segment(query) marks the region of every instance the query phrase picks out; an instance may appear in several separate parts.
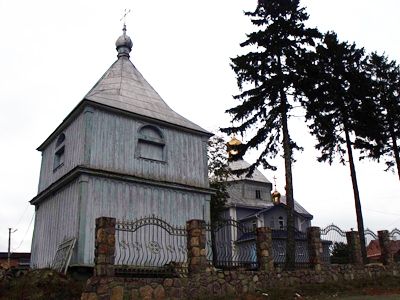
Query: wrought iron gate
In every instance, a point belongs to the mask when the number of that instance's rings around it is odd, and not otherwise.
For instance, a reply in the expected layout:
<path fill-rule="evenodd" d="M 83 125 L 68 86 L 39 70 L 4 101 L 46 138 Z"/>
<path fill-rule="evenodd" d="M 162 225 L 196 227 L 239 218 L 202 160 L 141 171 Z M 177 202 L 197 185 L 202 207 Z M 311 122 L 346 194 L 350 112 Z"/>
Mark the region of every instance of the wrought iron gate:
<path fill-rule="evenodd" d="M 144 275 L 148 276 L 152 274 L 158 275 L 163 274 L 170 276 L 177 276 L 187 273 L 187 238 L 185 226 L 172 226 L 160 218 L 153 216 L 131 221 L 117 221 L 116 226 L 116 242 L 115 265 L 115 271 L 117 275 L 122 275 L 126 274 L 133 275 Z"/>

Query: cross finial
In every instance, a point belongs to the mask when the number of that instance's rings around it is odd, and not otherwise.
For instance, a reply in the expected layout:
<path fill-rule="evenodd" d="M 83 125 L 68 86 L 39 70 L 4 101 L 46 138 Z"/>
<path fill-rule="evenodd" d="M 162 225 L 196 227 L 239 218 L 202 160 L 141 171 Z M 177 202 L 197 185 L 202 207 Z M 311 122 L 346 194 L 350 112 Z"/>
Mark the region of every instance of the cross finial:
<path fill-rule="evenodd" d="M 274 178 L 274 187 L 276 191 L 276 182 L 277 178 L 274 174 L 273 180 Z"/>
<path fill-rule="evenodd" d="M 132 11 L 129 9 L 124 9 L 124 13 L 121 19 L 119 20 L 122 21 L 123 21 L 124 28 L 126 25 L 126 16 Z"/>

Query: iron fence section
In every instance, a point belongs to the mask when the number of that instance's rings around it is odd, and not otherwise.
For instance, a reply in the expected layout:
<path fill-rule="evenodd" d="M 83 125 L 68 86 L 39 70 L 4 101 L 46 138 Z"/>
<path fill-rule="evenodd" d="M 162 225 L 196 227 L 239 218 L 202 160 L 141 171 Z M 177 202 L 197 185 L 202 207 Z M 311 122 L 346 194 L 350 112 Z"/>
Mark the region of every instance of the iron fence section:
<path fill-rule="evenodd" d="M 126 275 L 155 276 L 163 275 L 170 276 L 182 276 L 188 273 L 187 260 L 187 235 L 185 226 L 172 226 L 162 219 L 154 216 L 150 216 L 132 221 L 117 221 L 116 226 L 116 242 L 115 265 L 115 274 L 122 276 Z"/>
<path fill-rule="evenodd" d="M 374 240 L 378 240 L 378 236 L 371 230 L 367 228 L 367 229 L 364 230 L 365 242 L 365 243 L 367 247 L 371 241 Z"/>
<path fill-rule="evenodd" d="M 274 264 L 281 267 L 285 264 L 286 258 L 287 229 L 272 229 L 272 245 Z M 295 233 L 295 268 L 308 268 L 310 265 L 307 236 L 305 232 L 301 232 L 296 230 Z"/>
<path fill-rule="evenodd" d="M 249 269 L 256 269 L 258 266 L 256 252 L 256 247 L 255 232 L 253 227 L 248 227 L 232 219 L 227 219 L 214 224 L 206 224 L 206 248 L 208 261 L 213 264 L 215 268 L 228 269 L 242 268 Z"/>
<path fill-rule="evenodd" d="M 394 228 L 390 233 L 389 231 L 389 235 L 392 240 L 400 240 L 400 230 L 396 228 Z"/>
<path fill-rule="evenodd" d="M 322 243 L 329 243 L 327 251 L 322 255 L 325 257 L 324 260 L 328 260 L 332 263 L 344 264 L 349 262 L 348 253 L 348 247 L 347 243 L 346 232 L 337 226 L 333 224 L 321 229 L 321 237 Z"/>

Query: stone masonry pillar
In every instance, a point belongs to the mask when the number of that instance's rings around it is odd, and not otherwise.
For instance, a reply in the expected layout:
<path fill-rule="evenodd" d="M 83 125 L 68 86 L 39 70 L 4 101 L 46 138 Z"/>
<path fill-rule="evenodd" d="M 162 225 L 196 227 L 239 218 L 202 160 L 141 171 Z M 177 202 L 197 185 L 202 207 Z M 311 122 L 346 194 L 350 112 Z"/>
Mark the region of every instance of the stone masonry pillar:
<path fill-rule="evenodd" d="M 381 253 L 381 262 L 385 265 L 389 265 L 393 263 L 394 259 L 393 254 L 390 248 L 390 239 L 389 232 L 386 230 L 381 230 L 383 231 L 378 231 L 379 245 L 380 245 Z"/>
<path fill-rule="evenodd" d="M 96 219 L 95 244 L 95 263 L 94 276 L 114 276 L 114 266 L 115 244 L 115 230 L 116 218 L 101 217 Z"/>
<path fill-rule="evenodd" d="M 206 243 L 205 220 L 190 220 L 186 222 L 187 236 L 188 263 L 189 273 L 198 273 L 203 272 L 207 269 L 206 247 Z"/>
<path fill-rule="evenodd" d="M 309 256 L 309 260 L 311 267 L 312 267 L 317 271 L 321 271 L 322 255 L 323 251 L 321 239 L 320 228 L 318 227 L 309 227 L 307 230 L 307 239 Z"/>
<path fill-rule="evenodd" d="M 362 265 L 363 263 L 361 251 L 361 249 L 359 237 L 359 233 L 356 231 L 350 231 L 346 232 L 346 237 L 349 250 L 349 260 L 351 264 L 358 265 Z"/>
<path fill-rule="evenodd" d="M 271 228 L 265 227 L 257 227 L 256 230 L 256 247 L 258 267 L 259 271 L 272 272 L 274 269 L 274 265 L 272 247 L 272 233 Z"/>

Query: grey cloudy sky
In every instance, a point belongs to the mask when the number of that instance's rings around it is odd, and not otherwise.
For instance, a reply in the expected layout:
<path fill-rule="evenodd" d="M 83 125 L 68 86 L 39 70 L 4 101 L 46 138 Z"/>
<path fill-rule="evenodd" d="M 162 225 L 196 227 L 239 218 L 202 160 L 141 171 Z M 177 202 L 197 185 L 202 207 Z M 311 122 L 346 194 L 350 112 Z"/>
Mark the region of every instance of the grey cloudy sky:
<path fill-rule="evenodd" d="M 210 0 L 196 1 L 174 0 L 167 1 L 159 0 L 102 1 L 0 0 L 0 187 L 0 251 L 7 251 L 8 227 L 17 228 L 12 241 L 13 251 L 30 251 L 34 209 L 27 202 L 36 195 L 40 165 L 41 154 L 35 150 L 82 98 L 116 59 L 114 43 L 121 32 L 121 16 L 124 8 L 131 8 L 132 12 L 127 19 L 128 32 L 134 43 L 131 59 L 144 76 L 174 110 L 212 132 L 229 123 L 229 118 L 223 111 L 236 104 L 231 97 L 236 91 L 235 77 L 229 66 L 229 59 L 242 51 L 238 45 L 253 28 L 242 12 L 255 8 L 256 0 Z M 391 58 L 400 61 L 400 20 L 398 16 L 400 1 L 396 0 L 301 0 L 310 15 L 309 24 L 318 27 L 321 31 L 334 30 L 342 40 L 353 41 L 371 51 L 385 52 Z M 297 161 L 293 169 L 295 198 L 314 215 L 313 225 L 323 226 L 333 222 L 347 229 L 356 227 L 354 204 L 348 167 L 316 163 L 313 139 L 308 135 L 303 119 L 295 118 L 289 124 L 294 138 L 306 150 L 296 154 Z M 383 172 L 384 166 L 373 162 L 356 162 L 365 226 L 374 230 L 400 227 L 400 186 L 396 175 Z M 278 178 L 278 189 L 283 190 L 283 162 L 277 158 L 278 172 L 263 171 L 270 181 L 275 174 Z M 251 154 L 247 158 L 250 162 L 255 156 Z"/>

